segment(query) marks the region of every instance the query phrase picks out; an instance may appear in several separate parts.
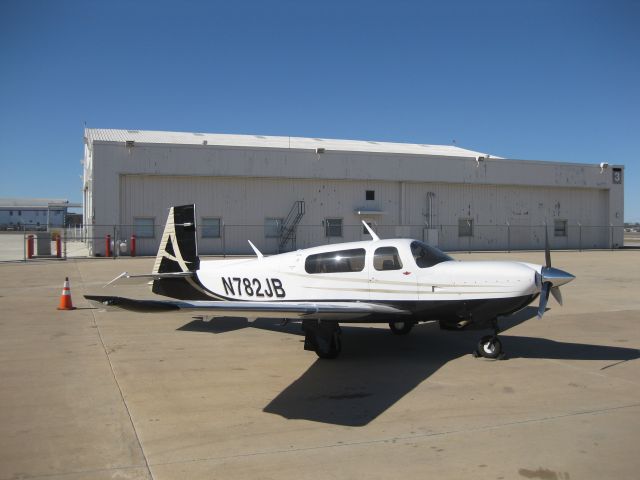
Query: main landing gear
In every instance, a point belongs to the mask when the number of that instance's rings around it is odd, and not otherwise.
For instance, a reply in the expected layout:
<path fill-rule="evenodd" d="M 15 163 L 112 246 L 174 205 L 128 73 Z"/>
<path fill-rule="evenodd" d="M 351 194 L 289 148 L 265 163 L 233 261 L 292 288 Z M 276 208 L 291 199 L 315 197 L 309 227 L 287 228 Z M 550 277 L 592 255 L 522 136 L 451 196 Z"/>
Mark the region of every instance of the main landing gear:
<path fill-rule="evenodd" d="M 337 322 L 333 321 L 303 320 L 302 324 L 302 328 L 305 334 L 304 349 L 314 351 L 320 358 L 327 359 L 334 359 L 341 353 L 341 330 Z"/>
<path fill-rule="evenodd" d="M 495 334 L 483 336 L 478 343 L 477 347 L 473 354 L 475 358 L 482 357 L 492 359 L 497 359 L 501 360 L 505 358 L 505 355 L 502 349 L 502 344 L 498 336 L 500 331 L 498 325 L 497 318 L 492 321 L 492 326 Z"/>
<path fill-rule="evenodd" d="M 390 322 L 389 325 L 392 333 L 398 335 L 404 335 L 409 333 L 412 329 L 415 323 L 409 322 L 398 321 L 396 322 Z"/>

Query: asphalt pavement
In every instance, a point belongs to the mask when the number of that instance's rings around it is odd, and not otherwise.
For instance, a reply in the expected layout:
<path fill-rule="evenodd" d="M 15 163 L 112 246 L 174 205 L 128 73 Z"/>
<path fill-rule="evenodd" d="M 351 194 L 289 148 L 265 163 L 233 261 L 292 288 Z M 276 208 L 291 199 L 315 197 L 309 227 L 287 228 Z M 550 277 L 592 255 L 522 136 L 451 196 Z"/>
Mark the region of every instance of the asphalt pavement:
<path fill-rule="evenodd" d="M 483 331 L 447 332 L 432 324 L 422 324 L 406 336 L 393 336 L 385 325 L 343 326 L 343 353 L 336 361 L 319 360 L 313 352 L 304 351 L 299 324 L 259 320 L 254 323 L 225 319 L 203 324 L 186 314 L 161 313 L 103 312 L 92 309 L 81 295 L 91 293 L 153 298 L 146 286 L 102 287 L 121 272 L 149 273 L 154 259 L 95 259 L 0 264 L 0 479 L 213 479 L 441 478 L 508 479 L 631 479 L 640 476 L 640 250 L 552 253 L 553 265 L 576 275 L 575 281 L 563 287 L 564 308 L 549 300 L 550 310 L 539 321 L 532 306 L 504 322 L 502 341 L 509 359 L 503 361 L 479 360 L 470 355 Z M 543 263 L 544 252 L 455 254 L 461 260 L 505 259 Z M 69 276 L 75 311 L 56 311 L 65 276 Z"/>

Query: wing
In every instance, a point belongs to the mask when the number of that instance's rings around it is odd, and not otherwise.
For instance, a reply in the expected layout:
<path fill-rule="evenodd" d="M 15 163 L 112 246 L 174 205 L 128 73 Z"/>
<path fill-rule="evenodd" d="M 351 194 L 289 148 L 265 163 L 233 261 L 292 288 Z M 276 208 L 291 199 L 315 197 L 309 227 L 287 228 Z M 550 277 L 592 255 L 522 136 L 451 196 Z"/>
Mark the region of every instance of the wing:
<path fill-rule="evenodd" d="M 143 313 L 177 311 L 189 311 L 212 317 L 278 318 L 297 319 L 309 318 L 327 320 L 352 320 L 376 314 L 389 315 L 409 315 L 411 312 L 388 305 L 374 303 L 348 302 L 258 302 L 232 301 L 193 301 L 171 300 L 138 300 L 113 296 L 102 296 L 86 295 L 85 298 L 98 308 L 105 310 L 121 309 Z"/>

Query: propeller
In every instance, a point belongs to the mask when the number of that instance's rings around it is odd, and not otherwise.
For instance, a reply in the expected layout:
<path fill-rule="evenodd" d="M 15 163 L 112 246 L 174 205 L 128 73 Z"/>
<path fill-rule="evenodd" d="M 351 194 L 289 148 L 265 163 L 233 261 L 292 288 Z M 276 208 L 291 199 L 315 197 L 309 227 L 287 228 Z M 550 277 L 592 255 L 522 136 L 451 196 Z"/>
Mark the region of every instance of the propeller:
<path fill-rule="evenodd" d="M 542 318 L 543 315 L 546 309 L 546 306 L 548 301 L 551 284 L 548 282 L 543 282 L 540 295 L 540 302 L 537 314 L 538 318 Z"/>
<path fill-rule="evenodd" d="M 544 314 L 550 293 L 559 304 L 563 306 L 563 300 L 559 287 L 575 278 L 574 276 L 564 271 L 552 267 L 548 236 L 548 231 L 545 225 L 545 261 L 546 265 L 542 267 L 540 277 L 541 287 L 540 298 L 540 302 L 537 314 L 538 318 L 542 318 Z"/>

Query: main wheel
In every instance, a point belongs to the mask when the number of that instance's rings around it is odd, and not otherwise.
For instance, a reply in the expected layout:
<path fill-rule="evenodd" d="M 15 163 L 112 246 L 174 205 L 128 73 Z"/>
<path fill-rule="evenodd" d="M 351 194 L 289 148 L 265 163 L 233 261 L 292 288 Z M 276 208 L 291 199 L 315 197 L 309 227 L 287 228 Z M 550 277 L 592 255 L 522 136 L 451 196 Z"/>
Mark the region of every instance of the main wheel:
<path fill-rule="evenodd" d="M 415 323 L 409 322 L 404 322 L 389 322 L 389 326 L 392 332 L 397 335 L 403 335 L 408 334 L 412 329 Z"/>
<path fill-rule="evenodd" d="M 492 335 L 488 335 L 483 337 L 479 342 L 477 347 L 477 351 L 482 357 L 487 358 L 494 359 L 499 357 L 502 351 L 502 346 L 501 342 L 497 336 Z"/>
<path fill-rule="evenodd" d="M 317 346 L 315 350 L 318 357 L 324 359 L 334 359 L 340 354 L 341 350 L 341 340 L 339 334 L 335 333 L 331 338 L 331 342 L 320 338 L 316 338 L 316 342 Z"/>

